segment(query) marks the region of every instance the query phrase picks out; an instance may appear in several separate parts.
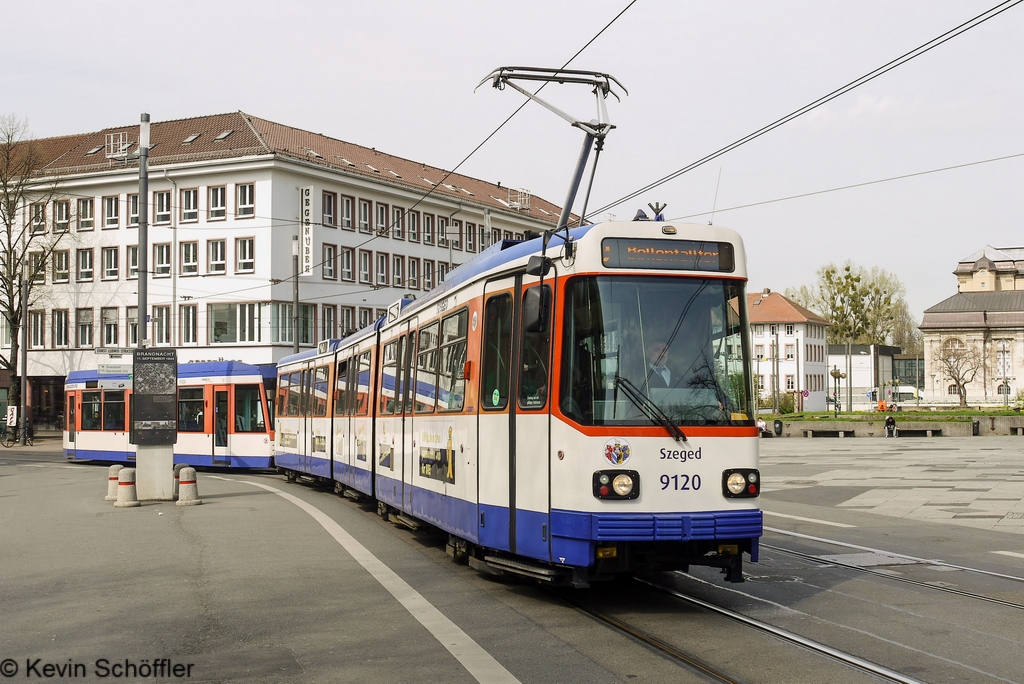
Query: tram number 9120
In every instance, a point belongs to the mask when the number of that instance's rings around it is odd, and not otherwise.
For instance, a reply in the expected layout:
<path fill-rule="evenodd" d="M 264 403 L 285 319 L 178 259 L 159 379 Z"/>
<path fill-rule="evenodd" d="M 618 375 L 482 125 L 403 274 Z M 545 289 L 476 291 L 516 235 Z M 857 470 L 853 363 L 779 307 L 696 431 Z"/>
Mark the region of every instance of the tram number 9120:
<path fill-rule="evenodd" d="M 695 474 L 691 476 L 684 474 L 672 475 L 662 474 L 660 477 L 660 482 L 663 490 L 672 489 L 678 491 L 700 490 L 701 485 L 701 479 L 699 475 Z"/>

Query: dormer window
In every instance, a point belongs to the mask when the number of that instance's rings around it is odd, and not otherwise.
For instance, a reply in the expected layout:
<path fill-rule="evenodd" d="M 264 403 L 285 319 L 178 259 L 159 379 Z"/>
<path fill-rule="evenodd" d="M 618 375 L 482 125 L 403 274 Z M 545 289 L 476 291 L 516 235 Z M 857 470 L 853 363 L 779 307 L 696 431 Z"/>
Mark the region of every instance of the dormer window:
<path fill-rule="evenodd" d="M 189 145 L 200 137 L 200 133 L 190 135 L 182 141 L 181 145 Z"/>

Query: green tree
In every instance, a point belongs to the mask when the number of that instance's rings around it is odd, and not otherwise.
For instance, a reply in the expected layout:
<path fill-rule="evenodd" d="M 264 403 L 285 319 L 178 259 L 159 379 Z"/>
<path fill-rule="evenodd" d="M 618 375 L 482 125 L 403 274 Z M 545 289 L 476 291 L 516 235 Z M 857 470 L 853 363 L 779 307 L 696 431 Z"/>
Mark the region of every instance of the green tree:
<path fill-rule="evenodd" d="M 883 344 L 894 341 L 897 336 L 897 323 L 904 312 L 909 316 L 905 301 L 906 288 L 895 275 L 877 267 L 866 269 L 856 266 L 849 260 L 840 266 L 830 263 L 818 269 L 816 284 L 786 289 L 785 296 L 820 314 L 832 323 L 827 336 L 829 343 Z"/>

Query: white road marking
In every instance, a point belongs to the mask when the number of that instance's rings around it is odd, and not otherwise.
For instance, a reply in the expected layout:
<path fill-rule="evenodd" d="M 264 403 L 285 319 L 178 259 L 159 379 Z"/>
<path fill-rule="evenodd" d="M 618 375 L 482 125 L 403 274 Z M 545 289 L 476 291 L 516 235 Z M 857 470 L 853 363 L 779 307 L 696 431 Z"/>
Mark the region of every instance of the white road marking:
<path fill-rule="evenodd" d="M 215 476 L 208 477 L 255 486 L 283 497 L 309 514 L 367 571 L 387 590 L 457 659 L 478 682 L 520 684 L 518 680 L 462 630 L 333 520 L 314 506 L 290 494 L 264 484 Z"/>
<path fill-rule="evenodd" d="M 992 553 L 1008 556 L 1019 558 L 1024 558 L 1024 553 L 1013 552 L 1007 551 L 993 551 Z"/>
<path fill-rule="evenodd" d="M 762 514 L 772 516 L 824 525 L 845 528 L 852 528 L 857 527 L 854 525 L 845 524 L 815 519 L 792 515 L 784 514 L 768 511 L 762 509 Z"/>

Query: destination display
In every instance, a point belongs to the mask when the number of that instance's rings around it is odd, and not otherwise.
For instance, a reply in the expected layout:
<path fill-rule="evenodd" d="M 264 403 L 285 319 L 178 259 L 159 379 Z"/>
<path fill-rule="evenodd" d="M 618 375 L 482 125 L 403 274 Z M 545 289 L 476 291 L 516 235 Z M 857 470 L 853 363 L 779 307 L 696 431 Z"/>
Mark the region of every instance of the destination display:
<path fill-rule="evenodd" d="M 654 269 L 731 272 L 735 269 L 734 249 L 732 243 L 690 240 L 649 239 L 641 238 L 605 238 L 602 242 L 602 264 L 608 268 Z"/>

